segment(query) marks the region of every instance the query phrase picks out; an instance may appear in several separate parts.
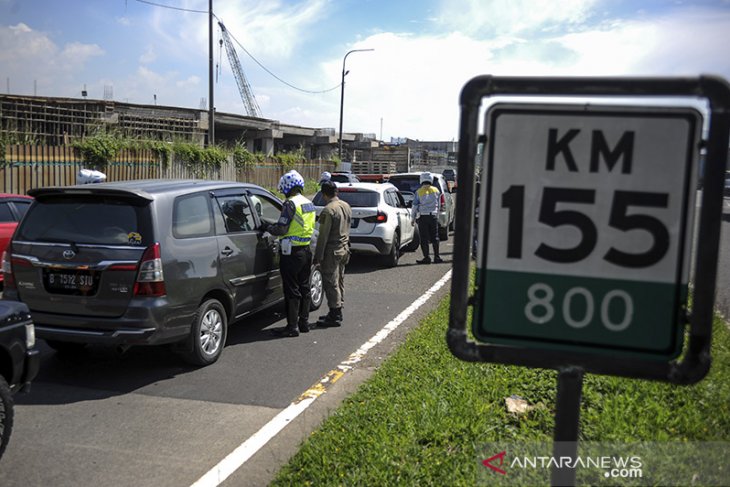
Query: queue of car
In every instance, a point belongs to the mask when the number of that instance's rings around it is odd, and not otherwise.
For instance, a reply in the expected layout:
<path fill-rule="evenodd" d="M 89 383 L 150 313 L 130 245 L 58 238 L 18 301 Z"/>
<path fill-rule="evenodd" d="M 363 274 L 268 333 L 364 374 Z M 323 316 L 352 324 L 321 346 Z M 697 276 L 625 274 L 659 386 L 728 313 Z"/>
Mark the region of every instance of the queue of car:
<path fill-rule="evenodd" d="M 277 239 L 263 229 L 279 218 L 283 203 L 278 197 L 258 185 L 235 182 L 191 180 L 146 180 L 32 189 L 28 196 L 0 195 L 0 219 L 3 291 L 0 307 L 0 456 L 7 444 L 13 423 L 13 394 L 29 388 L 39 369 L 36 335 L 59 354 L 76 354 L 90 344 L 114 345 L 123 349 L 137 345 L 169 345 L 188 362 L 201 367 L 218 361 L 225 345 L 229 324 L 283 302 Z M 340 197 L 352 206 L 351 245 L 353 252 L 377 255 L 385 266 L 396 267 L 402 253 L 417 250 L 421 239 L 411 216 L 412 195 L 391 183 L 360 183 L 354 175 L 337 174 Z M 324 296 L 321 270 L 314 264 L 311 275 L 312 311 L 320 307 Z M 441 175 L 434 175 L 442 195 L 446 229 L 453 223 L 453 205 Z M 325 204 L 320 193 L 313 198 L 319 215 Z M 400 179 L 401 186 L 411 179 Z"/>

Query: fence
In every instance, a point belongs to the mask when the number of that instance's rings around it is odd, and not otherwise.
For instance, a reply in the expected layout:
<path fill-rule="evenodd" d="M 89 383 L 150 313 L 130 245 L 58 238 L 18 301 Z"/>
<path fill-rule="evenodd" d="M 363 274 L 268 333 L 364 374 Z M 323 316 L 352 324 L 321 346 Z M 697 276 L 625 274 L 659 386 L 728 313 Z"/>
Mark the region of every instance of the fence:
<path fill-rule="evenodd" d="M 107 181 L 116 181 L 146 179 L 183 179 L 190 178 L 216 180 L 244 181 L 270 188 L 275 188 L 283 172 L 282 166 L 274 161 L 257 164 L 246 169 L 238 169 L 230 160 L 222 164 L 220 168 L 213 168 L 191 165 L 179 160 L 174 160 L 165 165 L 158 154 L 151 150 L 141 149 L 139 150 L 123 150 L 103 170 L 107 176 Z M 51 186 L 66 186 L 76 184 L 76 176 L 79 170 L 91 166 L 81 159 L 77 151 L 68 146 L 7 145 L 5 156 L 5 165 L 0 167 L 2 182 L 0 192 L 16 194 L 25 194 L 29 189 Z M 332 161 L 314 160 L 295 165 L 305 180 L 318 180 L 322 171 L 332 171 L 336 165 Z"/>

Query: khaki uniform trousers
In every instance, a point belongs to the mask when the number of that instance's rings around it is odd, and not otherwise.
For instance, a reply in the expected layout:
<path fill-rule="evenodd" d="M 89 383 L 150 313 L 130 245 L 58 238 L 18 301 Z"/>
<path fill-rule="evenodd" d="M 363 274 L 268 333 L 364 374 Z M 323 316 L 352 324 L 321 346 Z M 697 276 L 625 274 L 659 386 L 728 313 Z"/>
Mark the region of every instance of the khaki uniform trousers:
<path fill-rule="evenodd" d="M 344 279 L 345 267 L 349 261 L 350 257 L 350 253 L 348 248 L 333 250 L 325 250 L 324 256 L 321 264 L 321 268 L 323 280 L 323 285 L 329 308 L 334 309 L 342 308 L 344 301 Z"/>

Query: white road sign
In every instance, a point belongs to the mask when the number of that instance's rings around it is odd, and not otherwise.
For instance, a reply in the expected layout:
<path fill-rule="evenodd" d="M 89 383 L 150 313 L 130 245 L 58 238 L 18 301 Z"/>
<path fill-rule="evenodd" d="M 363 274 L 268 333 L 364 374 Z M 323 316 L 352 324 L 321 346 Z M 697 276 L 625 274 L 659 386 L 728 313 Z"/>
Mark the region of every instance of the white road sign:
<path fill-rule="evenodd" d="M 474 327 L 475 336 L 485 341 L 581 351 L 594 350 L 614 351 L 665 358 L 677 355 L 681 327 L 679 310 L 686 300 L 689 244 L 688 239 L 696 193 L 696 167 L 701 129 L 701 115 L 692 108 L 634 107 L 575 105 L 495 104 L 487 111 L 487 135 L 480 214 L 485 215 L 480 232 L 482 256 L 480 277 L 483 290 Z"/>

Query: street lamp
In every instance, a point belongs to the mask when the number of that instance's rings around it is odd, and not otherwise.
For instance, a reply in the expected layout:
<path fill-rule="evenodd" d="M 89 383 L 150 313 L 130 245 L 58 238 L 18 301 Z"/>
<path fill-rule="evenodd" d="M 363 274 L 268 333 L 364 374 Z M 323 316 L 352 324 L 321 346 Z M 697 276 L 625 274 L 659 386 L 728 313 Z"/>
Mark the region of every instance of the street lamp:
<path fill-rule="evenodd" d="M 348 55 L 354 52 L 374 51 L 374 49 L 357 49 L 348 51 L 343 59 L 343 63 L 341 85 L 341 99 L 340 108 L 339 131 L 338 152 L 338 156 L 341 163 L 342 159 L 342 141 L 343 119 L 344 96 L 345 80 L 345 76 L 349 71 L 345 71 L 345 66 L 346 60 Z"/>

